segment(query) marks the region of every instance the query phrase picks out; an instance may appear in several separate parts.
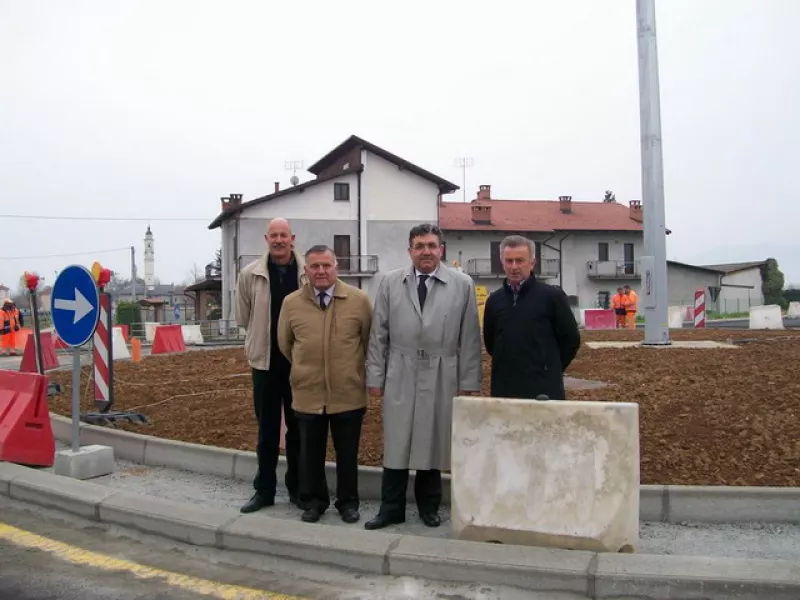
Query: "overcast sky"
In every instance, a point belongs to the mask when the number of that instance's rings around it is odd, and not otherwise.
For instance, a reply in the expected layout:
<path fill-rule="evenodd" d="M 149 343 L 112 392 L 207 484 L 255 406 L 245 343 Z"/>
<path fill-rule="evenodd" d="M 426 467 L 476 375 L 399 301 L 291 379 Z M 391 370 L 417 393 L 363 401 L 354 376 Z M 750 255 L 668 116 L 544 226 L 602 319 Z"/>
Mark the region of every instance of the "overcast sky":
<path fill-rule="evenodd" d="M 219 196 L 242 192 L 246 199 L 271 192 L 274 181 L 289 182 L 284 160 L 304 160 L 307 166 L 354 133 L 461 185 L 455 157 L 472 156 L 475 165 L 467 173 L 468 198 L 485 182 L 497 198 L 553 199 L 566 194 L 577 200 L 599 200 L 611 188 L 620 202 L 641 198 L 635 0 L 430 1 L 266 2 L 0 0 L 0 214 L 138 218 L 129 222 L 47 221 L 0 217 L 0 281 L 14 288 L 22 270 L 36 270 L 49 279 L 66 264 L 100 262 L 129 276 L 130 252 L 118 249 L 135 245 L 141 275 L 144 232 L 149 221 L 155 236 L 156 274 L 162 282 L 185 281 L 194 264 L 202 269 L 220 245 L 220 232 L 206 229 L 219 210 Z M 669 259 L 703 263 L 778 258 L 789 282 L 800 282 L 800 256 L 793 235 L 800 213 L 797 145 L 800 140 L 800 41 L 795 30 L 800 17 L 799 0 L 657 0 L 665 169 Z M 10 259 L 69 252 L 91 252 L 77 257 Z"/>

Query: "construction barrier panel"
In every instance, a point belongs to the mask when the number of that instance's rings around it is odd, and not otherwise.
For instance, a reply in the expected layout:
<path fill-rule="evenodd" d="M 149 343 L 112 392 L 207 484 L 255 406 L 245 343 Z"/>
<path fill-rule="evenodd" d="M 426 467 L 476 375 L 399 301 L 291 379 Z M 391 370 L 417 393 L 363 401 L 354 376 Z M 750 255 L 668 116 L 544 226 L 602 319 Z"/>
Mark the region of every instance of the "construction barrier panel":
<path fill-rule="evenodd" d="M 640 463 L 638 404 L 618 402 L 544 401 L 462 396 L 453 399 L 451 482 L 451 523 L 455 537 L 466 540 L 596 551 L 616 552 L 634 550 L 639 538 L 639 505 Z"/>
<path fill-rule="evenodd" d="M 160 354 L 182 352 L 187 350 L 183 338 L 181 325 L 161 325 L 156 328 L 153 343 L 151 349 L 151 355 Z"/>
<path fill-rule="evenodd" d="M 695 328 L 706 328 L 706 317 L 705 294 L 704 290 L 700 289 L 695 292 L 695 298 L 693 322 Z"/>
<path fill-rule="evenodd" d="M 125 341 L 123 330 L 119 328 L 115 327 L 113 328 L 112 351 L 114 360 L 130 359 L 131 355 Z"/>
<path fill-rule="evenodd" d="M 156 330 L 159 325 L 157 322 L 144 322 L 145 330 L 145 341 L 149 343 L 153 343 L 155 336 Z"/>
<path fill-rule="evenodd" d="M 182 325 L 182 334 L 185 345 L 195 345 L 204 343 L 204 339 L 202 334 L 200 325 Z"/>
<path fill-rule="evenodd" d="M 27 340 L 32 333 L 32 330 L 27 328 L 20 328 L 20 330 L 16 332 L 15 339 L 15 349 L 18 351 L 24 351 L 27 343 Z"/>
<path fill-rule="evenodd" d="M 130 337 L 130 329 L 129 325 L 125 324 L 121 324 L 123 325 L 114 325 L 114 329 L 119 328 L 122 332 L 123 339 L 126 344 L 129 341 Z"/>
<path fill-rule="evenodd" d="M 50 420 L 48 405 L 48 377 L 37 373 L 4 371 L 0 371 L 0 460 L 32 466 L 52 467 L 55 459 L 55 442 Z"/>
<path fill-rule="evenodd" d="M 616 317 L 614 309 L 587 309 L 584 314 L 585 324 L 585 329 L 590 330 L 599 330 L 616 329 Z"/>
<path fill-rule="evenodd" d="M 784 329 L 784 325 L 780 305 L 766 305 L 764 306 L 755 306 L 750 308 L 749 321 L 749 329 L 775 329 L 780 330 Z"/>
<path fill-rule="evenodd" d="M 800 317 L 800 302 L 793 301 L 789 303 L 789 306 L 787 312 L 787 316 L 791 318 L 795 318 Z"/>
<path fill-rule="evenodd" d="M 681 306 L 669 306 L 668 309 L 668 320 L 669 328 L 679 329 L 683 327 L 684 317 L 686 313 L 685 308 Z"/>
<path fill-rule="evenodd" d="M 60 367 L 53 340 L 53 334 L 49 332 L 40 332 L 40 338 L 43 367 L 44 371 Z M 28 336 L 28 341 L 25 346 L 22 360 L 19 368 L 20 372 L 33 373 L 38 372 L 36 363 L 35 342 L 33 334 Z"/>

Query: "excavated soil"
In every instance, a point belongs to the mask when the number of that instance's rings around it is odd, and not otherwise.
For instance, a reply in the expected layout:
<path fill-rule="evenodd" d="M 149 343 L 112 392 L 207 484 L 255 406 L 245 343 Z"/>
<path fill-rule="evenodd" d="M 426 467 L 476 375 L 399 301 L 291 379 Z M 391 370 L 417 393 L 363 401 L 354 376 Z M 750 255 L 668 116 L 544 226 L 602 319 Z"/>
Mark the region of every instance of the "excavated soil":
<path fill-rule="evenodd" d="M 609 386 L 591 389 L 568 389 L 568 399 L 638 402 L 640 406 L 641 478 L 643 484 L 800 486 L 800 380 L 796 366 L 800 364 L 800 331 L 755 332 L 744 330 L 672 331 L 672 340 L 707 339 L 735 343 L 736 349 L 589 348 L 583 344 L 567 374 L 571 377 L 608 382 Z M 140 411 L 150 418 L 151 424 L 119 424 L 119 428 L 177 440 L 253 451 L 257 433 L 253 411 L 249 372 L 242 349 L 223 349 L 144 358 L 141 363 L 115 362 L 115 409 Z M 382 423 L 380 402 L 373 401 L 365 418 L 360 455 L 362 465 L 380 465 L 382 454 Z M 52 399 L 53 411 L 69 416 L 71 372 L 61 370 L 50 377 L 64 386 L 64 393 Z M 641 331 L 583 332 L 583 340 L 642 340 Z M 87 367 L 82 372 L 82 410 L 94 410 Z M 488 394 L 489 359 L 484 360 L 484 394 Z"/>

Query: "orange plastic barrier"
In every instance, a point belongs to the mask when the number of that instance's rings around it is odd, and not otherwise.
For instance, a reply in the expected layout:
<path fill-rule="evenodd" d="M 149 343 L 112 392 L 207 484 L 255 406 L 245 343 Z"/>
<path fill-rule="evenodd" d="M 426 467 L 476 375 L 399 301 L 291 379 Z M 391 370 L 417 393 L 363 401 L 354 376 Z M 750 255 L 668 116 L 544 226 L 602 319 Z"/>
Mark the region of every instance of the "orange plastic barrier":
<path fill-rule="evenodd" d="M 156 354 L 173 353 L 187 351 L 183 337 L 181 325 L 159 325 L 156 329 L 154 340 L 151 349 L 151 354 Z"/>
<path fill-rule="evenodd" d="M 130 334 L 130 330 L 129 325 L 125 324 L 121 325 L 116 325 L 113 327 L 121 329 L 124 341 L 127 343 L 129 340 Z"/>
<path fill-rule="evenodd" d="M 19 351 L 23 351 L 26 346 L 28 338 L 32 334 L 32 330 L 28 328 L 20 328 L 20 330 L 16 332 L 15 339 L 15 348 Z"/>
<path fill-rule="evenodd" d="M 616 329 L 616 318 L 614 310 L 610 309 L 589 309 L 585 311 L 585 329 L 590 330 Z"/>
<path fill-rule="evenodd" d="M 0 460 L 32 466 L 51 467 L 55 460 L 55 442 L 51 426 L 48 405 L 48 377 L 37 373 L 24 373 L 2 370 L 0 374 Z"/>
<path fill-rule="evenodd" d="M 59 367 L 59 362 L 56 353 L 51 332 L 40 332 L 40 338 L 42 354 L 43 369 L 47 370 Z M 30 335 L 25 346 L 23 357 L 19 369 L 22 372 L 27 372 L 32 373 L 37 372 L 35 352 L 35 344 L 33 335 Z"/>

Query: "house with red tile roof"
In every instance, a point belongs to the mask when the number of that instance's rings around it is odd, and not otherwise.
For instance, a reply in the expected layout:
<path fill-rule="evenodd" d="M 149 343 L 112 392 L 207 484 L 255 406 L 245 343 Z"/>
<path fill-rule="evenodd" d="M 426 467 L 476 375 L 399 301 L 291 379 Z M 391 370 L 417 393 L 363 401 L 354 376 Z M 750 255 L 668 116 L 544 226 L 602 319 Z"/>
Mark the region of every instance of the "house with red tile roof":
<path fill-rule="evenodd" d="M 575 306 L 586 308 L 604 304 L 617 288 L 626 284 L 638 289 L 640 278 L 640 259 L 643 247 L 643 216 L 641 202 L 634 199 L 624 206 L 614 200 L 576 201 L 570 196 L 562 196 L 557 200 L 519 200 L 492 198 L 491 185 L 481 185 L 475 199 L 470 202 L 441 202 L 439 206 L 439 223 L 444 233 L 447 260 L 451 264 L 455 261 L 481 285 L 491 291 L 499 287 L 504 277 L 500 255 L 500 243 L 505 236 L 513 234 L 522 235 L 534 241 L 537 257 L 535 275 L 547 283 L 560 286 L 568 295 Z"/>

